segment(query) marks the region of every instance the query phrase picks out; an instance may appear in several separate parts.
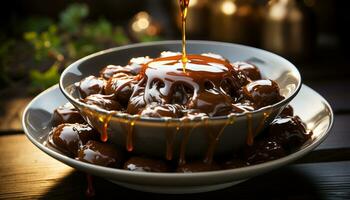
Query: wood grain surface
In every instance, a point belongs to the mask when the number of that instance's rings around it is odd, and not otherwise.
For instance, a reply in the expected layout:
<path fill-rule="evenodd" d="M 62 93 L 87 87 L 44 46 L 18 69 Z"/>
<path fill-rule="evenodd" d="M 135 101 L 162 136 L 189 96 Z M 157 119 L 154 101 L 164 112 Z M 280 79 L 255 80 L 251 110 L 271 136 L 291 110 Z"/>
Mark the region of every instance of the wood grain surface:
<path fill-rule="evenodd" d="M 21 120 L 23 111 L 28 103 L 30 102 L 31 98 L 15 98 L 8 101 L 3 100 L 5 99 L 0 100 L 0 132 L 20 132 L 22 129 Z"/>
<path fill-rule="evenodd" d="M 130 198 L 146 197 L 158 199 L 177 199 L 181 198 L 188 199 L 203 199 L 203 197 L 229 199 L 254 199 L 258 198 L 269 199 L 345 199 L 350 198 L 350 161 L 340 161 L 332 160 L 332 162 L 303 163 L 284 167 L 280 169 L 264 175 L 256 177 L 238 185 L 230 188 L 218 191 L 199 194 L 185 195 L 164 195 L 144 193 L 131 190 L 120 187 L 100 178 L 94 177 L 94 186 L 96 190 L 96 198 L 101 198 L 116 199 L 126 195 Z M 25 199 L 49 198 L 52 199 L 74 199 L 85 198 L 86 182 L 86 178 L 84 173 L 78 171 L 55 160 L 39 150 L 22 134 L 14 135 L 0 136 L 0 153 L 1 157 L 0 174 L 0 199 L 18 198 Z M 312 156 L 314 152 L 308 155 Z"/>

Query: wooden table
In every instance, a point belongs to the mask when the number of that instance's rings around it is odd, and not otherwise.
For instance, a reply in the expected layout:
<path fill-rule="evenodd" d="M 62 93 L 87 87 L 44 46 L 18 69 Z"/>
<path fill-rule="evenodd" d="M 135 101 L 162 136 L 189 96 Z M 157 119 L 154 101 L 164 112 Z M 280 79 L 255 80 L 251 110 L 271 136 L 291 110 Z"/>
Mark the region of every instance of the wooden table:
<path fill-rule="evenodd" d="M 94 183 L 97 198 L 117 198 L 121 195 L 126 195 L 130 197 L 147 197 L 160 199 L 164 198 L 175 199 L 183 198 L 187 199 L 220 198 L 241 199 L 350 199 L 350 97 L 350 81 L 345 79 L 331 79 L 327 81 L 314 80 L 305 82 L 328 99 L 335 112 L 335 123 L 328 138 L 314 151 L 296 163 L 257 177 L 227 189 L 207 193 L 188 195 L 167 195 L 151 194 L 134 191 L 120 187 L 100 178 L 95 178 Z M 85 198 L 86 184 L 87 184 L 85 174 L 55 160 L 39 150 L 26 138 L 19 124 L 19 119 L 21 110 L 28 100 L 18 99 L 16 100 L 8 101 L 6 105 L 2 103 L 8 112 L 0 118 L 0 199 L 17 198 L 31 199 L 36 198 L 70 199 L 77 198 Z"/>

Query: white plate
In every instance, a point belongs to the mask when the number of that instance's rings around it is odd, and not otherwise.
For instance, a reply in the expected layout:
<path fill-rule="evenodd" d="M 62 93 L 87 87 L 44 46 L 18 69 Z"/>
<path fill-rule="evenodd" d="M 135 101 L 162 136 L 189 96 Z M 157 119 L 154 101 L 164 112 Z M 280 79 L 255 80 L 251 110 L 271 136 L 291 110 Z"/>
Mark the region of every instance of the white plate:
<path fill-rule="evenodd" d="M 279 159 L 256 165 L 235 169 L 207 172 L 189 173 L 185 174 L 177 173 L 134 172 L 125 170 L 104 167 L 90 164 L 75 160 L 51 149 L 43 145 L 43 143 L 52 127 L 50 125 L 51 114 L 55 108 L 67 102 L 57 85 L 56 85 L 39 94 L 26 108 L 23 115 L 22 123 L 25 133 L 32 143 L 47 154 L 60 161 L 74 168 L 98 176 L 103 177 L 119 185 L 137 190 L 158 193 L 191 193 L 211 191 L 228 187 L 258 175 L 269 171 L 292 162 L 306 154 L 319 145 L 326 137 L 333 123 L 333 113 L 331 108 L 327 101 L 316 92 L 307 86 L 303 85 L 299 93 L 291 103 L 296 114 L 307 124 L 307 128 L 313 130 L 313 137 L 311 142 L 303 146 L 301 149 L 294 153 Z"/>

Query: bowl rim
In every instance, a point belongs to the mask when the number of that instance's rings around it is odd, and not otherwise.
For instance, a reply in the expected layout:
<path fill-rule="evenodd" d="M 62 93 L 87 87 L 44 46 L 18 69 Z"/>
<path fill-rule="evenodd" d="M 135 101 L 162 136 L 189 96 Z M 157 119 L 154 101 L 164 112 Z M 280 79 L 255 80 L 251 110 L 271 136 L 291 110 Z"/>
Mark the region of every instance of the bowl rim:
<path fill-rule="evenodd" d="M 267 112 L 274 108 L 280 107 L 281 105 L 286 104 L 290 101 L 297 95 L 301 88 L 302 84 L 302 79 L 299 71 L 296 66 L 286 59 L 274 53 L 261 49 L 245 45 L 240 44 L 223 42 L 202 40 L 190 40 L 186 41 L 188 45 L 195 44 L 201 44 L 214 45 L 249 48 L 265 53 L 287 62 L 292 69 L 293 72 L 296 72 L 296 76 L 298 83 L 296 88 L 293 93 L 286 97 L 282 100 L 274 104 L 266 106 L 256 110 L 243 112 L 244 113 L 231 113 L 227 115 L 210 117 L 190 117 L 174 118 L 165 117 L 159 118 L 149 117 L 137 115 L 133 115 L 119 111 L 108 111 L 93 105 L 89 105 L 79 101 L 70 94 L 63 86 L 63 79 L 70 70 L 72 68 L 79 65 L 87 60 L 92 59 L 97 56 L 117 51 L 125 50 L 131 48 L 136 48 L 141 47 L 162 45 L 171 44 L 181 44 L 182 40 L 163 40 L 165 41 L 146 42 L 136 43 L 117 47 L 111 48 L 94 53 L 84 57 L 74 62 L 67 67 L 61 74 L 59 81 L 59 87 L 61 91 L 64 95 L 70 102 L 74 102 L 73 105 L 76 104 L 82 107 L 87 108 L 101 115 L 121 118 L 131 120 L 135 119 L 146 122 L 183 122 L 184 119 L 191 121 L 201 121 L 205 118 L 208 118 L 210 120 L 225 120 L 229 119 L 233 117 L 240 117 L 245 116 L 248 114 L 252 114 L 264 112 Z"/>

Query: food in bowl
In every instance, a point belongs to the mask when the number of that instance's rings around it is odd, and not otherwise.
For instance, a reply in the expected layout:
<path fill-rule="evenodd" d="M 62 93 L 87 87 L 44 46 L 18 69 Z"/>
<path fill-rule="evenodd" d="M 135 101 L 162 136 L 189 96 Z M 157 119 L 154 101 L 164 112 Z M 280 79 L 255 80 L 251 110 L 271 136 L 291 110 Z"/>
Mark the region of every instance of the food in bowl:
<path fill-rule="evenodd" d="M 79 100 L 85 104 L 95 106 L 110 111 L 114 111 L 126 113 L 132 115 L 139 115 L 143 117 L 160 118 L 168 117 L 172 118 L 201 117 L 205 116 L 209 117 L 222 116 L 228 115 L 232 113 L 240 113 L 252 111 L 274 104 L 285 98 L 280 93 L 279 85 L 274 81 L 269 79 L 263 79 L 259 70 L 255 65 L 245 62 L 239 62 L 231 63 L 226 59 L 219 55 L 210 53 L 188 55 L 188 63 L 182 63 L 182 54 L 174 52 L 163 52 L 159 58 L 140 57 L 131 59 L 128 65 L 124 66 L 109 65 L 101 70 L 98 77 L 91 75 L 76 83 L 75 86 L 79 94 Z M 184 71 L 184 64 L 186 67 Z"/>
<path fill-rule="evenodd" d="M 247 145 L 234 154 L 223 157 L 216 157 L 212 160 L 195 160 L 189 159 L 181 163 L 174 160 L 160 159 L 125 151 L 110 143 L 101 141 L 96 130 L 85 122 L 81 122 L 81 118 L 76 117 L 76 110 L 69 103 L 56 109 L 52 118 L 52 123 L 54 127 L 50 133 L 46 142 L 48 146 L 80 161 L 102 166 L 128 170 L 131 171 L 156 172 L 167 172 L 188 173 L 219 170 L 230 169 L 248 166 L 274 160 L 285 156 L 297 150 L 311 139 L 312 132 L 307 130 L 305 125 L 298 116 L 294 116 L 293 110 L 291 106 L 287 106 L 281 113 L 259 136 L 255 138 L 252 145 Z M 69 108 L 70 112 L 66 109 Z"/>

